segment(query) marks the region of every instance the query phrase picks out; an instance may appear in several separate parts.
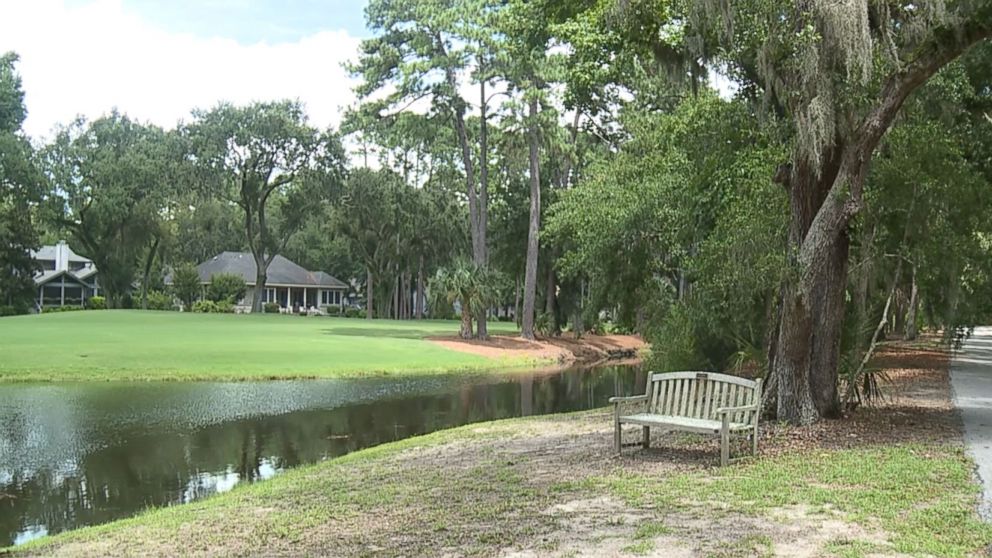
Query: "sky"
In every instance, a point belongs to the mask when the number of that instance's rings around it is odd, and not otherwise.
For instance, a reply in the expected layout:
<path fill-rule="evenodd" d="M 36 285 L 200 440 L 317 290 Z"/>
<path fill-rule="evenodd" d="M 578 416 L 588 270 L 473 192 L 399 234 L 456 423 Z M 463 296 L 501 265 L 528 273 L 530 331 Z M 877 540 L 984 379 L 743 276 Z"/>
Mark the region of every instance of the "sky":
<path fill-rule="evenodd" d="M 17 68 L 22 77 L 28 111 L 25 131 L 39 142 L 51 137 L 56 126 L 70 122 L 79 114 L 93 120 L 115 108 L 135 118 L 170 128 L 196 108 L 209 108 L 224 100 L 242 105 L 256 100 L 299 99 L 306 105 L 312 123 L 320 127 L 340 124 L 342 109 L 353 101 L 352 82 L 341 64 L 355 57 L 360 39 L 370 35 L 364 26 L 364 0 L 0 0 L 4 3 L 0 20 L 0 52 L 16 51 L 21 57 Z"/>

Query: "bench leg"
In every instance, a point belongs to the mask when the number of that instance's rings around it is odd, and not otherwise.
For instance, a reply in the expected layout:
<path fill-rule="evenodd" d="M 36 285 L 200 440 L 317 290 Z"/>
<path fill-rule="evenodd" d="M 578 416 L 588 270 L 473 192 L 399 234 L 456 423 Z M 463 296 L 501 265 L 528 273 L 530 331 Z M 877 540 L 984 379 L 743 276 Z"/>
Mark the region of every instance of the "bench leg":
<path fill-rule="evenodd" d="M 758 450 L 758 446 L 759 430 L 757 425 L 755 425 L 752 437 L 753 437 L 752 444 L 752 455 L 757 457 Z"/>
<path fill-rule="evenodd" d="M 724 414 L 722 419 L 721 436 L 721 467 L 727 466 L 729 462 L 729 415 Z"/>
<path fill-rule="evenodd" d="M 614 438 L 614 443 L 616 455 L 620 457 L 622 448 L 621 441 L 621 426 L 619 418 L 619 412 L 617 409 L 614 414 L 615 431 Z"/>
<path fill-rule="evenodd" d="M 644 449 L 650 448 L 650 427 L 644 425 L 642 429 L 643 433 L 643 440 L 642 444 Z"/>

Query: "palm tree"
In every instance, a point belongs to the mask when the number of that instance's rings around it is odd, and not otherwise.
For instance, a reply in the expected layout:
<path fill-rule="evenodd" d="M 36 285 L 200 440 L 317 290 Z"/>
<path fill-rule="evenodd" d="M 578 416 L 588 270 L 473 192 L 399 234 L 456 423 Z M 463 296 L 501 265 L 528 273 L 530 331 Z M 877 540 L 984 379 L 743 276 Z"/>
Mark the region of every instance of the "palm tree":
<path fill-rule="evenodd" d="M 458 260 L 452 266 L 439 269 L 430 282 L 428 289 L 432 307 L 439 307 L 442 303 L 451 304 L 459 301 L 461 318 L 460 337 L 466 340 L 473 337 L 472 318 L 494 303 L 498 295 L 498 279 L 494 273 L 467 260 Z"/>

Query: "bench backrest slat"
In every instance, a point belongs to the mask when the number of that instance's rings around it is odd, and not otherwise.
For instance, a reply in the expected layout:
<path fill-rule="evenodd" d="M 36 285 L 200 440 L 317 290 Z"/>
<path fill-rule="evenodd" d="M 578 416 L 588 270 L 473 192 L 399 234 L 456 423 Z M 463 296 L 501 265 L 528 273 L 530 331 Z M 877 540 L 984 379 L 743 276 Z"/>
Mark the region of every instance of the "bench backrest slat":
<path fill-rule="evenodd" d="M 707 394 L 705 404 L 702 412 L 698 418 L 706 418 L 712 415 L 715 411 L 715 407 L 713 403 L 715 388 L 718 382 L 707 380 Z"/>
<path fill-rule="evenodd" d="M 658 414 L 704 419 L 719 419 L 716 412 L 719 408 L 750 406 L 759 402 L 761 380 L 753 380 L 722 374 L 705 372 L 650 373 L 646 394 L 649 398 L 648 412 Z M 749 424 L 756 418 L 757 413 L 750 411 L 736 411 L 730 417 L 731 422 Z"/>

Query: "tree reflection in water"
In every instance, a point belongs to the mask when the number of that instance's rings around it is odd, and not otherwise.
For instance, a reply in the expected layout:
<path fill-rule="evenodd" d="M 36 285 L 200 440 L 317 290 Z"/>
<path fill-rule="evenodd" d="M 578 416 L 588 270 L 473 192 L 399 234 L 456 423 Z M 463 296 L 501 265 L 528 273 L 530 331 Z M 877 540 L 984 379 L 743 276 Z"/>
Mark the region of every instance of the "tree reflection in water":
<path fill-rule="evenodd" d="M 130 516 L 146 508 L 187 502 L 230 489 L 238 483 L 267 479 L 284 469 L 341 455 L 367 447 L 462 424 L 518 416 L 573 411 L 603 406 L 614 393 L 631 393 L 645 384 L 645 373 L 632 367 L 600 367 L 555 373 L 296 382 L 237 383 L 86 384 L 6 386 L 0 393 L 0 548 L 44 535 Z"/>

